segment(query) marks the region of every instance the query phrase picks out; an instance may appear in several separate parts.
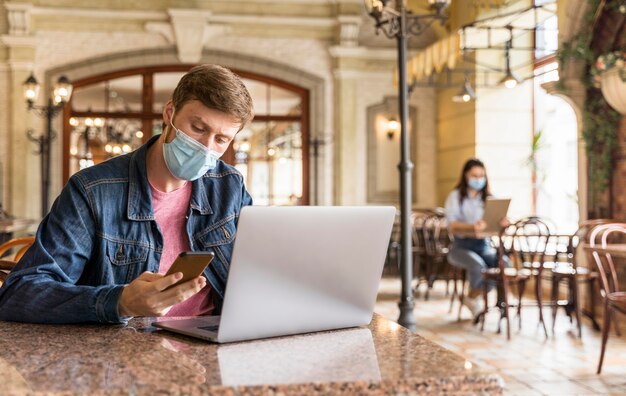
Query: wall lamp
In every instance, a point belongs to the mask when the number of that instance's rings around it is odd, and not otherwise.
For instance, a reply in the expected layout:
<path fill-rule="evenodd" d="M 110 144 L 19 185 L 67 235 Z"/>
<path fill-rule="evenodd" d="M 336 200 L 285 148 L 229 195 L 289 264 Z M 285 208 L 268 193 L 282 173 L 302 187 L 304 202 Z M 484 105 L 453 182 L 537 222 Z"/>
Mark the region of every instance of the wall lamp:
<path fill-rule="evenodd" d="M 400 132 L 400 125 L 399 121 L 392 117 L 388 120 L 386 124 L 387 128 L 386 133 L 388 141 L 389 140 L 393 140 L 394 136 L 398 133 Z"/>

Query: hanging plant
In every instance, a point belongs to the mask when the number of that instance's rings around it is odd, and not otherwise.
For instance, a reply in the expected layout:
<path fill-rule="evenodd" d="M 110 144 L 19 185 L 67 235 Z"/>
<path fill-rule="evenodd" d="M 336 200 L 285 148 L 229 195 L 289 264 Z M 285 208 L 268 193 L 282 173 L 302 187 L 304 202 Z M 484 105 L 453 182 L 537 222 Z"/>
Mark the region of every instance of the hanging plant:
<path fill-rule="evenodd" d="M 603 73 L 616 68 L 621 81 L 626 82 L 626 67 L 624 67 L 626 62 L 626 52 L 622 51 L 613 51 L 599 56 L 591 69 L 592 81 L 594 87 L 599 88 L 601 87 L 601 76 Z"/>

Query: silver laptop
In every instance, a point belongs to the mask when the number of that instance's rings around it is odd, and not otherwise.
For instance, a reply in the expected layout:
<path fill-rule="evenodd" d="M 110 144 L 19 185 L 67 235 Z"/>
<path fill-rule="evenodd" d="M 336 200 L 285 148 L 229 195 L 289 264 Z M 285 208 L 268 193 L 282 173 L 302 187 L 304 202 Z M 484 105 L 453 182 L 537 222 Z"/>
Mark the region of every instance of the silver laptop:
<path fill-rule="evenodd" d="M 371 320 L 388 243 L 396 211 L 394 207 L 260 207 L 250 206 L 242 209 L 239 220 L 221 317 L 199 317 L 187 319 L 163 320 L 153 323 L 156 327 L 220 343 L 239 341 L 367 325 Z"/>
<path fill-rule="evenodd" d="M 487 198 L 485 204 L 485 208 L 484 212 L 483 219 L 486 223 L 486 229 L 482 232 L 493 233 L 497 233 L 501 228 L 500 223 L 501 219 L 506 218 L 511 199 L 505 199 Z"/>

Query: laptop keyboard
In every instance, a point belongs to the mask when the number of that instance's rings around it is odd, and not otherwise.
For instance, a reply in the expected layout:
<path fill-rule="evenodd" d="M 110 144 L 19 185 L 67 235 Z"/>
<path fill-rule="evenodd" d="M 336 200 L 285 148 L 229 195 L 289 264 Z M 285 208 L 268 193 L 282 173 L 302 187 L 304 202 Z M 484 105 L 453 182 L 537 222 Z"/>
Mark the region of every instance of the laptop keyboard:
<path fill-rule="evenodd" d="M 199 326 L 198 329 L 215 332 L 217 331 L 219 326 L 217 325 L 210 325 L 208 326 Z"/>

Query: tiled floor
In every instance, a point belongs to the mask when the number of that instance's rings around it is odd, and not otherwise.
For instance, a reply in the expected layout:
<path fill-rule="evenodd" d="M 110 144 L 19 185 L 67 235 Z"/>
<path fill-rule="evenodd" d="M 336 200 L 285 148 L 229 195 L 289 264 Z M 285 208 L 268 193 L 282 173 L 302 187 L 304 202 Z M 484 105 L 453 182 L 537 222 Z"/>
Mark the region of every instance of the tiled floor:
<path fill-rule="evenodd" d="M 479 325 L 473 325 L 470 312 L 464 307 L 462 311 L 461 321 L 457 321 L 458 301 L 454 304 L 453 313 L 448 313 L 450 298 L 445 296 L 445 282 L 436 282 L 428 301 L 424 301 L 423 296 L 416 296 L 415 314 L 417 325 L 417 333 L 451 350 L 484 367 L 498 371 L 506 383 L 505 395 L 626 395 L 626 333 L 619 337 L 610 332 L 602 375 L 596 375 L 601 341 L 601 333 L 593 331 L 589 322 L 583 322 L 583 339 L 577 339 L 575 323 L 571 325 L 563 311 L 559 311 L 556 322 L 555 333 L 546 340 L 542 330 L 538 325 L 538 308 L 524 307 L 522 313 L 522 332 L 518 331 L 518 320 L 513 316 L 511 324 L 511 340 L 507 342 L 503 320 L 503 334 L 496 334 L 499 313 L 491 310 L 486 319 L 484 332 L 480 331 Z M 396 322 L 399 313 L 398 304 L 400 289 L 400 279 L 383 278 L 375 311 Z M 550 308 L 544 309 L 544 314 L 548 316 L 548 331 L 551 324 Z"/>

